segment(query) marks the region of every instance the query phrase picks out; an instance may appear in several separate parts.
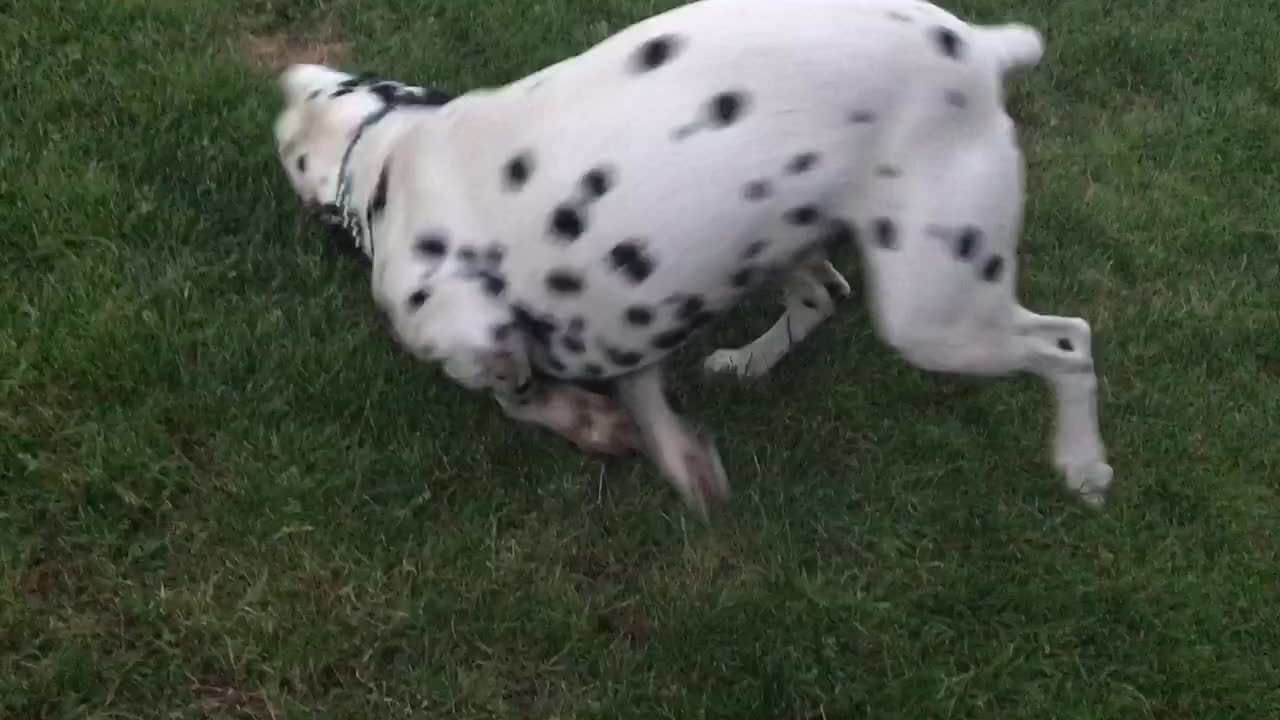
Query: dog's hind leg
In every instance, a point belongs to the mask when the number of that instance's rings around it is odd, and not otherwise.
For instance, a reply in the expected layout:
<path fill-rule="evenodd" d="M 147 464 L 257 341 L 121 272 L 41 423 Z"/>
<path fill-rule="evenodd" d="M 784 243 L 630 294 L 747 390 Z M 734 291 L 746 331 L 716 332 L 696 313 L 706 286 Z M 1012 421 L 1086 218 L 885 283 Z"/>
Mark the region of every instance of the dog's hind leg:
<path fill-rule="evenodd" d="M 1052 387 L 1057 407 L 1053 460 L 1069 488 L 1091 505 L 1099 505 L 1112 478 L 1098 424 L 1097 395 L 1089 325 L 1083 319 L 1038 315 L 1024 308 L 1016 299 L 1017 246 L 1022 224 L 1023 177 L 1021 152 L 1009 140 L 1008 122 L 996 122 L 984 132 L 975 131 L 971 146 L 953 142 L 954 152 L 929 153 L 920 162 L 919 174 L 928 178 L 895 197 L 895 203 L 881 202 L 883 214 L 871 217 L 863 249 L 872 316 L 878 335 L 910 363 L 929 371 L 991 377 L 1027 371 L 1041 377 Z"/>
<path fill-rule="evenodd" d="M 1046 380 L 1053 390 L 1056 407 L 1056 419 L 1052 458 L 1068 487 L 1090 505 L 1100 506 L 1114 472 L 1105 460 L 1105 450 L 1099 427 L 1097 403 L 1097 382 L 1092 359 L 1090 326 L 1082 319 L 1034 314 L 1009 297 L 1003 304 L 987 303 L 965 309 L 963 315 L 944 322 L 937 313 L 918 305 L 906 312 L 877 313 L 877 331 L 900 355 L 919 368 L 935 372 L 994 377 L 1028 371 Z M 881 289 L 881 303 L 895 303 L 893 290 Z"/>

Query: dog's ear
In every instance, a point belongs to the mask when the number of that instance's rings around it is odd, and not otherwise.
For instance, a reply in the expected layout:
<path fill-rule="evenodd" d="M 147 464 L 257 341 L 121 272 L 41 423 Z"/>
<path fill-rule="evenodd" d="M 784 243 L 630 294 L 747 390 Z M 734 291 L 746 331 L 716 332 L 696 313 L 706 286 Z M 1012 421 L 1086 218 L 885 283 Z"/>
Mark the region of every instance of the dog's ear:
<path fill-rule="evenodd" d="M 287 66 L 277 76 L 277 85 L 290 103 L 300 101 L 315 92 L 333 88 L 351 76 L 323 65 L 296 63 Z"/>
<path fill-rule="evenodd" d="M 291 100 L 301 94 L 301 88 L 302 78 L 305 72 L 304 66 L 300 64 L 290 64 L 283 69 L 277 74 L 276 81 L 279 90 L 285 96 L 286 100 Z"/>
<path fill-rule="evenodd" d="M 369 90 L 376 95 L 386 104 L 395 104 L 402 93 L 401 87 L 397 84 L 388 82 L 382 82 L 370 86 Z"/>
<path fill-rule="evenodd" d="M 438 88 L 429 87 L 405 93 L 398 100 L 401 104 L 410 105 L 422 105 L 436 107 L 445 105 L 455 99 L 454 95 Z"/>

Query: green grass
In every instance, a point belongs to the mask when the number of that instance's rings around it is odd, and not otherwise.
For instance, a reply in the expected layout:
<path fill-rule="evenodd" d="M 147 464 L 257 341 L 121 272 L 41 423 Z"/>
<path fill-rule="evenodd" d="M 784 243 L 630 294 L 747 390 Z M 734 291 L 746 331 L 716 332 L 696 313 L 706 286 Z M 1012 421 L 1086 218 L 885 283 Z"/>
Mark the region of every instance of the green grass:
<path fill-rule="evenodd" d="M 325 236 L 303 219 L 271 154 L 274 85 L 239 59 L 235 40 L 243 32 L 334 27 L 354 46 L 352 66 L 460 89 L 511 80 L 577 50 L 675 0 L 433 0 L 68 0 L 0 3 L 0 500 L 0 718 L 791 718 L 1242 718 L 1280 718 L 1280 450 L 1275 437 L 1280 408 L 1280 96 L 1273 7 L 1264 0 L 1011 2 L 964 0 L 948 7 L 978 21 L 1026 20 L 1045 30 L 1049 50 L 1041 68 L 1014 85 L 1011 102 L 1029 158 L 1029 187 L 1022 295 L 1032 309 L 1089 318 L 1095 331 L 1105 438 L 1118 476 L 1105 513 L 1093 514 L 1065 495 L 1047 462 L 1048 390 L 1031 378 L 982 385 L 915 372 L 873 340 L 864 308 L 849 307 L 762 384 L 702 380 L 695 361 L 718 342 L 741 342 L 774 317 L 771 301 L 757 302 L 681 355 L 673 392 L 682 409 L 718 435 L 738 498 L 707 527 L 690 518 L 646 462 L 593 460 L 503 418 L 493 402 L 461 390 L 394 348 L 372 306 L 363 268 L 324 252 Z"/>

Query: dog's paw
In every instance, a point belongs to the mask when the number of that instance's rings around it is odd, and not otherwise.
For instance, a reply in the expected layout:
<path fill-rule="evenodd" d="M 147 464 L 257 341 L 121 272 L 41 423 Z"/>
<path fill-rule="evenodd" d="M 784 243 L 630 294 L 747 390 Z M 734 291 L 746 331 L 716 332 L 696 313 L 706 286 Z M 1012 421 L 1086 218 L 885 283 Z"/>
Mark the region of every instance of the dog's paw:
<path fill-rule="evenodd" d="M 703 369 L 708 374 L 724 374 L 733 375 L 739 378 L 745 379 L 757 377 L 761 374 L 752 367 L 751 358 L 739 350 L 727 349 L 720 349 L 715 351 L 704 360 Z"/>
<path fill-rule="evenodd" d="M 847 299 L 851 296 L 852 292 L 851 286 L 845 277 L 828 261 L 824 261 L 812 268 L 814 279 L 821 284 L 833 302 L 837 303 Z"/>
<path fill-rule="evenodd" d="M 1102 509 L 1105 504 L 1105 497 L 1107 489 L 1114 477 L 1113 468 L 1107 463 L 1100 461 L 1094 461 L 1085 463 L 1070 465 L 1059 469 L 1064 475 L 1068 488 L 1080 498 L 1086 506 L 1095 509 Z"/>
<path fill-rule="evenodd" d="M 727 505 L 731 498 L 729 482 L 718 451 L 713 441 L 708 438 L 699 438 L 699 445 L 689 447 L 682 455 L 682 472 L 676 484 L 687 506 L 705 519 L 712 513 Z"/>

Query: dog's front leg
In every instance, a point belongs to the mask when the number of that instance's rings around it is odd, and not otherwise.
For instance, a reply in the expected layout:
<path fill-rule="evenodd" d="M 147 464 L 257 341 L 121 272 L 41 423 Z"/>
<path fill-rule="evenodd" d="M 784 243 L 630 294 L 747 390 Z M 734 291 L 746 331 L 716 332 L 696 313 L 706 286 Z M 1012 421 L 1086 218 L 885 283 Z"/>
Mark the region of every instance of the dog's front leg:
<path fill-rule="evenodd" d="M 465 275 L 439 279 L 429 291 L 422 290 L 420 302 L 409 303 L 395 326 L 398 337 L 416 356 L 439 364 L 446 375 L 466 388 L 491 391 L 509 417 L 550 429 L 582 449 L 603 454 L 624 455 L 640 449 L 640 434 L 626 413 L 611 399 L 562 381 L 533 377 L 525 335 L 517 329 L 509 307 L 486 290 L 478 276 Z"/>
<path fill-rule="evenodd" d="M 516 342 L 491 351 L 474 354 L 462 361 L 453 358 L 445 359 L 446 373 L 457 379 L 466 378 L 466 384 L 472 387 L 489 389 L 508 417 L 545 428 L 565 438 L 580 449 L 592 453 L 620 456 L 637 452 L 642 444 L 640 433 L 627 413 L 611 398 L 563 381 L 533 376 L 523 346 Z M 475 369 L 458 372 L 458 366 L 468 366 Z"/>
<path fill-rule="evenodd" d="M 533 376 L 523 336 L 513 331 L 493 353 L 479 358 L 483 374 L 497 401 L 511 419 L 544 427 L 565 438 L 580 449 L 592 453 L 620 456 L 637 452 L 642 444 L 640 433 L 626 412 L 611 398 L 560 380 Z"/>
<path fill-rule="evenodd" d="M 622 405 L 638 425 L 643 435 L 647 452 L 689 507 L 704 517 L 730 499 L 731 493 L 728 480 L 715 445 L 709 439 L 701 438 L 671 407 L 665 395 L 664 363 L 658 363 L 618 380 L 618 392 Z"/>

